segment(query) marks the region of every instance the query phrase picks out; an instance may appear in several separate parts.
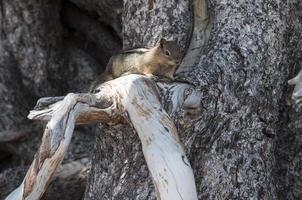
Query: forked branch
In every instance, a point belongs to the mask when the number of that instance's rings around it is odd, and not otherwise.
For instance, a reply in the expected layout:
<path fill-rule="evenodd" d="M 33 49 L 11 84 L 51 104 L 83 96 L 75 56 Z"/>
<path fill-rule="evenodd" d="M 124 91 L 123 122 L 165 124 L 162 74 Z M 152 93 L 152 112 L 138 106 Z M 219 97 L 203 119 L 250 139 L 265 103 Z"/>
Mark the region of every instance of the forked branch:
<path fill-rule="evenodd" d="M 7 197 L 7 200 L 15 200 L 28 199 L 32 200 L 39 199 L 43 194 L 61 162 L 64 157 L 72 136 L 75 124 L 101 123 L 116 124 L 125 117 L 126 111 L 142 143 L 142 149 L 154 182 L 157 193 L 157 198 L 163 200 L 176 200 L 180 199 L 185 200 L 197 199 L 195 183 L 193 173 L 179 138 L 174 124 L 160 103 L 158 93 L 154 82 L 140 75 L 127 75 L 99 86 L 99 92 L 95 94 L 69 94 L 65 97 L 54 97 L 39 99 L 35 110 L 31 111 L 28 117 L 31 119 L 49 121 L 45 129 L 41 145 L 28 172 L 21 185 Z"/>

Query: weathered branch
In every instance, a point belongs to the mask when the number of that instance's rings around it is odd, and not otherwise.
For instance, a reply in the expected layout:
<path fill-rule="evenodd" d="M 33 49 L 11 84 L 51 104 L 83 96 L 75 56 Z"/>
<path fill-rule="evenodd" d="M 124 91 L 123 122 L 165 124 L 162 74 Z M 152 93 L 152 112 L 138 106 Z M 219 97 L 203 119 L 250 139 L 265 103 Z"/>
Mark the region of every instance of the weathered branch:
<path fill-rule="evenodd" d="M 212 27 L 210 16 L 208 10 L 207 0 L 194 0 L 192 1 L 193 5 L 194 21 L 194 26 L 192 32 L 190 43 L 189 47 L 183 60 L 176 73 L 180 73 L 185 72 L 190 70 L 197 65 L 199 61 L 205 46 L 207 45 L 210 35 L 210 31 Z"/>
<path fill-rule="evenodd" d="M 84 124 L 101 122 L 111 124 L 119 123 L 121 119 L 125 117 L 126 111 L 142 143 L 143 152 L 153 179 L 157 193 L 158 199 L 197 199 L 195 183 L 192 170 L 178 136 L 176 128 L 166 112 L 162 107 L 157 90 L 153 82 L 141 75 L 127 75 L 99 86 L 99 92 L 95 94 L 69 94 L 61 101 L 62 97 L 48 98 L 44 98 L 39 100 L 36 107 L 37 110 L 31 111 L 28 117 L 31 119 L 44 120 L 49 121 L 45 129 L 41 145 L 29 170 L 22 184 L 13 192 L 7 198 L 7 200 L 16 199 L 39 199 L 45 191 L 50 181 L 52 176 L 60 164 L 70 142 L 75 124 Z M 189 100 L 188 96 L 197 94 L 185 94 L 185 88 L 180 95 L 186 95 Z M 189 105 L 197 105 L 190 101 Z"/>
<path fill-rule="evenodd" d="M 301 98 L 302 94 L 302 69 L 296 76 L 288 81 L 288 84 L 293 85 L 295 85 L 294 90 L 292 94 L 292 99 L 296 101 L 296 103 L 302 102 L 300 101 L 302 100 L 298 98 Z"/>
<path fill-rule="evenodd" d="M 63 164 L 59 168 L 53 179 L 56 180 L 54 184 L 59 186 L 61 188 L 69 189 L 69 191 L 64 191 L 64 195 L 62 197 L 67 193 L 73 192 L 79 194 L 80 190 L 78 193 L 79 188 L 77 188 L 76 192 L 74 191 L 76 187 L 77 182 L 81 177 L 81 176 L 85 175 L 85 171 L 90 167 L 88 158 L 84 158 Z M 0 174 L 0 199 L 4 199 L 9 193 L 11 191 L 19 184 L 25 175 L 27 167 L 18 167 L 16 168 L 11 168 L 4 171 Z M 57 191 L 56 187 L 48 189 L 46 196 L 50 199 L 54 199 L 55 194 Z M 71 189 L 70 185 L 73 185 Z"/>
<path fill-rule="evenodd" d="M 87 118 L 87 121 L 96 120 L 97 117 L 99 121 L 108 119 L 110 115 L 98 108 L 96 104 L 100 103 L 93 95 L 77 94 L 69 94 L 64 99 L 64 100 L 52 107 L 52 117 L 46 126 L 41 145 L 28 172 L 21 185 L 12 193 L 6 199 L 39 199 L 45 191 L 49 181 L 61 162 L 65 154 L 71 139 L 76 119 L 79 115 L 86 116 L 85 113 L 90 112 L 92 113 L 91 118 Z M 41 113 L 36 114 L 37 119 Z M 49 108 L 46 112 L 50 112 Z"/>
<path fill-rule="evenodd" d="M 162 89 L 164 94 L 168 93 L 170 97 L 171 101 L 167 103 L 170 105 L 165 106 L 166 109 L 168 113 L 172 113 L 176 111 L 178 109 L 188 110 L 189 109 L 200 109 L 200 105 L 202 96 L 201 97 L 201 92 L 195 89 L 192 85 L 181 83 L 174 83 L 170 84 L 162 83 L 158 83 L 158 86 Z M 167 102 L 161 102 L 165 105 L 166 103 Z"/>

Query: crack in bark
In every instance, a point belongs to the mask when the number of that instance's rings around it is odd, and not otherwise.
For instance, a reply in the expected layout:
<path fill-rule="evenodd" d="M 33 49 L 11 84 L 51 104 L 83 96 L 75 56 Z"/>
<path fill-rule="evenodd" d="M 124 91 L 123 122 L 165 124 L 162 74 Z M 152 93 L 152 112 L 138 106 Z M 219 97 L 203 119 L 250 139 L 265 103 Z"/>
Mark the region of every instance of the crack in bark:
<path fill-rule="evenodd" d="M 185 156 L 184 155 L 180 156 L 182 157 L 182 160 L 186 166 L 187 165 L 189 168 L 190 166 L 185 160 Z"/>

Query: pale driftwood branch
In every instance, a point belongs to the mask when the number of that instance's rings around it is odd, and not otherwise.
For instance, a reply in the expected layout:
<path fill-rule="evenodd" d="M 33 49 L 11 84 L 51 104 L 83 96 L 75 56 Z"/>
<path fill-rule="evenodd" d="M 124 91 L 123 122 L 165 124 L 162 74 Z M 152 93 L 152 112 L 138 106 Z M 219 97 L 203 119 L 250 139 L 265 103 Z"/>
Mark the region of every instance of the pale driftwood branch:
<path fill-rule="evenodd" d="M 288 81 L 288 84 L 293 85 L 294 85 L 294 89 L 292 93 L 291 99 L 293 100 L 295 109 L 298 111 L 302 106 L 302 88 L 302 70 L 300 70 L 298 74 L 293 78 Z"/>
<path fill-rule="evenodd" d="M 177 109 L 185 109 L 183 110 L 190 109 L 199 109 L 200 107 L 202 96 L 201 92 L 197 90 L 193 87 L 190 85 L 182 83 L 174 83 L 170 84 L 164 83 L 158 83 L 158 86 L 162 89 L 164 94 L 168 93 L 171 98 L 171 100 L 168 112 L 174 113 Z"/>
<path fill-rule="evenodd" d="M 32 164 L 25 177 L 21 185 L 5 199 L 12 200 L 27 199 L 31 200 L 38 199 L 43 195 L 54 173 L 60 164 L 65 154 L 71 139 L 76 120 L 80 115 L 82 121 L 86 116 L 88 124 L 92 121 L 106 121 L 111 117 L 111 113 L 107 114 L 106 109 L 101 109 L 97 107 L 97 104 L 102 103 L 97 100 L 94 95 L 76 94 L 68 94 L 60 103 L 56 103 L 55 106 L 50 106 L 50 108 L 45 110 L 45 113 L 52 113 L 52 116 L 45 129 L 41 144 Z M 44 116 L 42 112 L 39 111 L 35 117 Z M 87 113 L 92 113 L 88 118 Z M 103 106 L 105 104 L 99 104 Z"/>
<path fill-rule="evenodd" d="M 57 185 L 61 183 L 60 187 L 68 189 L 67 185 L 71 184 L 76 184 L 76 180 L 73 179 L 78 177 L 85 176 L 85 172 L 90 168 L 89 158 L 83 158 L 78 160 L 77 160 L 61 165 L 57 172 L 57 173 L 54 174 L 54 178 L 52 179 L 59 179 L 60 181 L 56 183 Z M 0 173 L 0 199 L 4 199 L 9 192 L 13 190 L 15 185 L 17 185 L 24 176 L 26 172 L 26 170 L 25 172 L 26 167 L 19 167 L 15 168 L 10 168 Z M 55 192 L 53 188 L 52 188 L 50 192 L 51 193 Z M 46 197 L 50 197 L 53 195 L 49 195 Z"/>
<path fill-rule="evenodd" d="M 83 124 L 101 122 L 117 124 L 127 111 L 127 113 L 142 143 L 142 149 L 154 182 L 158 199 L 167 200 L 190 199 L 197 199 L 195 182 L 192 170 L 178 136 L 176 128 L 172 121 L 160 103 L 158 94 L 154 82 L 140 75 L 127 75 L 104 84 L 98 87 L 100 92 L 93 94 L 68 94 L 62 101 L 61 98 L 47 98 L 41 99 L 38 103 L 39 110 L 30 111 L 29 119 L 44 120 L 49 120 L 45 130 L 40 148 L 22 184 L 12 193 L 7 198 L 7 200 L 18 199 L 39 199 L 44 192 L 52 177 L 62 160 L 69 144 L 76 123 Z M 190 94 L 184 94 L 185 89 L 179 90 L 187 99 Z"/>
<path fill-rule="evenodd" d="M 298 99 L 301 98 L 302 94 L 302 69 L 296 76 L 288 81 L 288 84 L 293 85 L 295 85 L 294 90 L 292 94 L 292 99 L 296 101 L 296 103 L 298 103 L 302 100 Z"/>

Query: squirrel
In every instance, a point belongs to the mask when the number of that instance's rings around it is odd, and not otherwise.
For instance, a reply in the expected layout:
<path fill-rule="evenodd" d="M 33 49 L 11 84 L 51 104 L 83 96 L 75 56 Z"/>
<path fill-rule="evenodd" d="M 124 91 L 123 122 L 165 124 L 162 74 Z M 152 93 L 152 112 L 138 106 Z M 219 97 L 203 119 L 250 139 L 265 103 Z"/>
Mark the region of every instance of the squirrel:
<path fill-rule="evenodd" d="M 141 74 L 146 75 L 152 78 L 157 77 L 164 77 L 169 79 L 174 80 L 173 74 L 176 70 L 176 68 L 180 63 L 182 56 L 180 48 L 175 41 L 168 41 L 163 38 L 154 47 L 148 48 L 137 48 L 129 50 L 122 51 L 122 52 L 112 56 L 109 61 L 104 72 L 100 76 L 97 80 L 93 82 L 91 86 L 89 92 L 94 93 L 95 88 L 100 84 L 107 81 L 114 79 L 123 75 L 130 74 Z"/>

